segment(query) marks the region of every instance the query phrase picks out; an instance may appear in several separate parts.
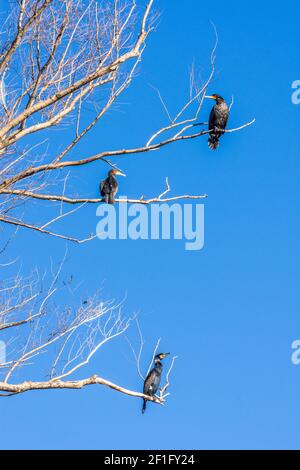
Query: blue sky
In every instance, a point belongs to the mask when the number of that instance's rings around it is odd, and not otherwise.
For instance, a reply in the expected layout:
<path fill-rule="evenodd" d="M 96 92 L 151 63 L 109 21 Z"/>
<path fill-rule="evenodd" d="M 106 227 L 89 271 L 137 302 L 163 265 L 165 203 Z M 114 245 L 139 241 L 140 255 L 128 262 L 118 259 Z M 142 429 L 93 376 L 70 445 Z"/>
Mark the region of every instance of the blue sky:
<path fill-rule="evenodd" d="M 82 151 L 92 154 L 100 150 L 142 144 L 165 120 L 162 109 L 152 86 L 158 87 L 172 110 L 176 110 L 187 95 L 189 68 L 193 61 L 207 73 L 209 65 L 209 54 L 214 38 L 211 21 L 215 23 L 219 36 L 215 79 L 209 91 L 219 93 L 228 100 L 234 95 L 235 101 L 230 120 L 230 128 L 256 117 L 256 124 L 240 132 L 223 137 L 218 152 L 210 152 L 205 138 L 167 147 L 159 152 L 114 160 L 129 176 L 121 182 L 121 192 L 131 197 L 158 194 L 164 185 L 164 179 L 168 174 L 174 193 L 207 193 L 209 197 L 205 204 L 205 247 L 201 251 L 187 252 L 180 241 L 96 241 L 79 246 L 69 246 L 68 259 L 65 269 L 79 282 L 83 293 L 91 293 L 102 285 L 106 298 L 122 299 L 127 294 L 124 310 L 129 314 L 138 310 L 146 344 L 142 367 L 147 367 L 152 347 L 158 337 L 162 338 L 161 348 L 179 356 L 173 371 L 169 399 L 165 407 L 150 405 L 142 417 L 140 401 L 101 387 L 93 387 L 80 391 L 52 391 L 34 392 L 1 400 L 0 448 L 162 449 L 299 448 L 299 402 L 300 368 L 291 364 L 291 342 L 300 338 L 299 303 L 299 247 L 300 107 L 291 103 L 291 83 L 300 77 L 298 6 L 296 1 L 271 5 L 256 0 L 241 7 L 239 2 L 233 1 L 203 5 L 198 0 L 157 2 L 155 7 L 162 13 L 157 29 L 149 39 L 138 77 L 120 100 L 121 105 L 107 116 L 85 142 Z M 121 339 L 101 351 L 83 376 L 93 372 L 132 389 L 142 389 L 126 342 Z M 12 251 L 21 254 L 24 271 L 37 265 L 46 269 L 51 259 L 58 263 L 65 251 L 65 242 L 22 232 Z M 104 165 L 96 164 L 75 174 L 82 182 L 82 189 L 96 198 L 99 181 L 108 170 Z M 78 225 L 92 232 L 97 222 L 94 206 L 78 214 L 79 222 L 70 222 L 70 229 Z M 203 107 L 203 120 L 207 118 L 212 102 Z"/>

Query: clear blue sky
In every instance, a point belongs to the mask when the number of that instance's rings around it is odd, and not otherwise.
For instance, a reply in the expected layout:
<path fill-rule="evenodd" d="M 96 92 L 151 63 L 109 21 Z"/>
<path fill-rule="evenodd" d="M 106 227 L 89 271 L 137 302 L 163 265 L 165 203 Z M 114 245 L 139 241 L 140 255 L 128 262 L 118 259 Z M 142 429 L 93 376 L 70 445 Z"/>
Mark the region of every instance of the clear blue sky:
<path fill-rule="evenodd" d="M 122 193 L 134 197 L 143 193 L 150 196 L 158 194 L 168 174 L 174 192 L 208 193 L 205 211 L 205 248 L 198 252 L 186 252 L 179 241 L 97 241 L 80 246 L 70 246 L 66 270 L 83 283 L 82 291 L 91 292 L 104 285 L 105 296 L 120 299 L 127 293 L 125 312 L 140 311 L 140 322 L 147 342 L 143 362 L 145 368 L 157 337 L 162 337 L 162 349 L 179 356 L 172 376 L 171 395 L 165 407 L 149 405 L 146 415 L 141 415 L 141 401 L 100 387 L 93 387 L 80 391 L 52 391 L 34 392 L 0 401 L 1 425 L 0 448 L 170 449 L 299 448 L 299 408 L 300 368 L 292 365 L 290 359 L 292 341 L 300 338 L 299 299 L 300 107 L 291 104 L 291 83 L 300 77 L 298 1 L 280 4 L 256 1 L 241 4 L 237 1 L 204 3 L 197 0 L 156 1 L 156 6 L 161 13 L 159 25 L 148 41 L 139 75 L 121 100 L 122 106 L 108 115 L 81 148 L 88 155 L 107 148 L 125 147 L 142 143 L 164 120 L 159 101 L 150 85 L 158 87 L 174 112 L 180 97 L 184 98 L 188 83 L 188 69 L 193 61 L 207 71 L 210 49 L 214 38 L 210 20 L 216 25 L 219 35 L 215 80 L 209 91 L 219 93 L 229 100 L 234 94 L 235 100 L 230 121 L 232 127 L 256 117 L 255 126 L 223 138 L 219 151 L 211 153 L 204 138 L 166 148 L 156 153 L 115 160 L 128 175 L 121 188 Z M 94 372 L 131 389 L 141 388 L 126 342 L 122 339 L 100 352 L 84 375 Z M 13 249 L 22 253 L 24 270 L 36 265 L 44 267 L 63 256 L 65 246 L 63 242 L 23 232 Z M 77 170 L 76 177 L 84 179 L 83 190 L 96 197 L 99 181 L 107 171 L 105 165 L 96 164 L 84 170 Z M 78 215 L 80 226 L 91 232 L 96 224 L 94 205 Z M 211 103 L 205 103 L 203 118 L 209 113 Z"/>

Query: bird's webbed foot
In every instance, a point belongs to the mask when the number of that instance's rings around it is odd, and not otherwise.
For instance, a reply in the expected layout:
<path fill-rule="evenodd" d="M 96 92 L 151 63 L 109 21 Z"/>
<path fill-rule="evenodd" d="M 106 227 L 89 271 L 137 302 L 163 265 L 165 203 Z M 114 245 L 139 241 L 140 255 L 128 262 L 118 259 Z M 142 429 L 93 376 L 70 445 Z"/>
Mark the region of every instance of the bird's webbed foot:
<path fill-rule="evenodd" d="M 224 129 L 223 129 L 216 127 L 215 126 L 214 131 L 216 134 L 220 134 L 220 135 L 224 134 L 225 130 L 224 132 Z"/>

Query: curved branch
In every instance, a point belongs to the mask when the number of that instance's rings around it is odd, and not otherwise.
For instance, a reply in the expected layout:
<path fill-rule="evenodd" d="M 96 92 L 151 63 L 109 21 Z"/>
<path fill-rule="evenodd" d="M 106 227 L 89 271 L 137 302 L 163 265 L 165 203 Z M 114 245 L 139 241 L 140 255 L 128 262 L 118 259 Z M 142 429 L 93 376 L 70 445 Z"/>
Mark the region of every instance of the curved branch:
<path fill-rule="evenodd" d="M 1 222 L 15 226 L 25 228 L 42 233 L 48 235 L 65 240 L 74 242 L 80 244 L 84 243 L 93 239 L 97 236 L 93 235 L 92 235 L 84 239 L 79 239 L 72 237 L 67 236 L 53 232 L 31 224 L 26 223 L 20 220 L 0 216 L 0 222 Z"/>
<path fill-rule="evenodd" d="M 23 190 L 2 190 L 0 194 L 6 194 L 19 195 L 20 197 L 24 197 L 42 200 L 53 201 L 58 201 L 70 204 L 77 204 L 92 203 L 92 204 L 104 202 L 104 198 L 72 198 L 60 195 L 42 194 L 34 193 L 29 191 Z M 204 199 L 208 197 L 207 193 L 202 195 L 180 195 L 167 198 L 163 198 L 159 196 L 147 199 L 142 198 L 138 199 L 125 199 L 120 198 L 115 199 L 115 203 L 127 203 L 131 204 L 135 203 L 147 205 L 149 204 L 161 202 L 170 202 L 175 200 L 188 199 Z"/>
<path fill-rule="evenodd" d="M 144 398 L 155 403 L 163 405 L 164 401 L 162 397 L 151 396 L 145 395 L 145 394 L 127 389 L 107 380 L 97 376 L 96 374 L 86 379 L 71 381 L 53 380 L 37 382 L 27 381 L 17 384 L 11 384 L 3 382 L 0 382 L 0 391 L 8 393 L 10 395 L 14 395 L 27 392 L 27 391 L 51 389 L 81 389 L 86 386 L 95 384 L 102 385 L 129 396 L 139 398 Z"/>
<path fill-rule="evenodd" d="M 128 149 L 121 149 L 114 151 L 105 151 L 87 158 L 78 160 L 45 164 L 35 167 L 30 167 L 15 176 L 4 181 L 0 186 L 0 188 L 6 188 L 17 182 L 42 172 L 54 171 L 54 170 L 85 165 L 102 160 L 105 158 L 137 154 L 157 150 L 163 147 L 176 142 L 198 138 L 198 137 L 209 134 L 211 130 L 202 130 L 201 132 L 189 135 L 177 135 L 164 141 L 152 145 Z M 255 121 L 255 118 L 253 120 L 236 128 L 225 130 L 225 133 L 231 133 L 236 132 L 252 125 Z"/>

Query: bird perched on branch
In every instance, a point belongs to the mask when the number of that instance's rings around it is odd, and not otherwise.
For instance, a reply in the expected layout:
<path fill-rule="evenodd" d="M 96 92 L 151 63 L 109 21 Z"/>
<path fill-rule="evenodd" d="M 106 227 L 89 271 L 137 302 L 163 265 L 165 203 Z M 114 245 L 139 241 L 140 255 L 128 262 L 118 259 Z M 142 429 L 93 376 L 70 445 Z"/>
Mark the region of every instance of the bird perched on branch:
<path fill-rule="evenodd" d="M 217 94 L 209 95 L 205 97 L 216 101 L 216 103 L 212 109 L 210 114 L 208 128 L 210 130 L 210 134 L 208 140 L 208 144 L 210 148 L 214 150 L 218 148 L 219 144 L 219 139 L 224 132 L 226 127 L 229 115 L 229 110 L 227 105 L 225 101 L 221 96 Z"/>
<path fill-rule="evenodd" d="M 150 371 L 145 380 L 143 392 L 145 395 L 154 396 L 158 389 L 160 384 L 162 371 L 163 366 L 161 360 L 163 359 L 171 353 L 160 353 L 155 356 L 154 361 L 155 367 Z M 143 402 L 142 413 L 144 413 L 146 409 L 146 399 L 144 399 Z"/>
<path fill-rule="evenodd" d="M 117 192 L 118 192 L 118 183 L 116 178 L 115 177 L 116 175 L 123 176 L 127 176 L 119 170 L 115 169 L 113 169 L 109 171 L 107 178 L 100 183 L 100 191 L 101 195 L 105 200 L 106 203 L 110 204 L 114 204 L 115 197 Z"/>

